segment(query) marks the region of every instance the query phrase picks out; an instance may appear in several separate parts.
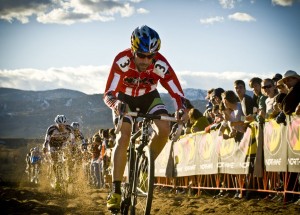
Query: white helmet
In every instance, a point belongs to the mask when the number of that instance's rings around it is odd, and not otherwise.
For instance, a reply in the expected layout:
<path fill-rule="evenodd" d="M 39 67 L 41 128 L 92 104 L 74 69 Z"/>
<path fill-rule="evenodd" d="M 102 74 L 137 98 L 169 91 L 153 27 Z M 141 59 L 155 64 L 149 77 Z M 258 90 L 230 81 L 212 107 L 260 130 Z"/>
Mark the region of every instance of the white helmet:
<path fill-rule="evenodd" d="M 71 125 L 74 129 L 79 129 L 79 123 L 77 122 L 72 122 Z"/>
<path fill-rule="evenodd" d="M 65 116 L 63 115 L 57 115 L 55 118 L 54 122 L 58 124 L 66 124 L 67 120 Z"/>

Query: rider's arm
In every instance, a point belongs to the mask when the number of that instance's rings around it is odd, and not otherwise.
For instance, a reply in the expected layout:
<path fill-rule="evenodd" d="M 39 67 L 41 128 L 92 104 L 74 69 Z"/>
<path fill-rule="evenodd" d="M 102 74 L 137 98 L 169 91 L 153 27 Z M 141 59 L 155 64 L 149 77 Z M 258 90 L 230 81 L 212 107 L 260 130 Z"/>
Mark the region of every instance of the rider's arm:
<path fill-rule="evenodd" d="M 127 71 L 130 60 L 127 56 L 120 58 L 120 54 L 116 56 L 116 57 L 111 68 L 107 82 L 103 98 L 106 105 L 112 109 L 115 109 L 118 105 L 119 101 L 116 94 L 120 91 L 120 88 L 122 84 L 123 78 L 122 79 L 123 72 Z"/>
<path fill-rule="evenodd" d="M 47 130 L 45 137 L 45 139 L 43 145 L 43 151 L 46 152 L 44 151 L 48 150 L 51 137 L 52 129 L 53 131 L 52 126 L 50 126 Z"/>

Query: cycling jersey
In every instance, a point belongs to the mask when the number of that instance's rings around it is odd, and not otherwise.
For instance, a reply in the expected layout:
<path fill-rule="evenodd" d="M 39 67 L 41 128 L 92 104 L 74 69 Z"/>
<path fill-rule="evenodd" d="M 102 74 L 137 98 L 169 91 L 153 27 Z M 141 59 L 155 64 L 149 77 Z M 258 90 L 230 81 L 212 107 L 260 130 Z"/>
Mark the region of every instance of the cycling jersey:
<path fill-rule="evenodd" d="M 175 99 L 175 111 L 181 108 L 185 108 L 184 105 L 185 100 L 184 95 L 179 82 L 175 73 L 172 68 L 164 57 L 158 52 L 153 59 L 153 63 L 148 67 L 146 71 L 140 72 L 137 69 L 134 62 L 134 56 L 130 48 L 119 53 L 114 60 L 108 79 L 104 95 L 104 101 L 106 105 L 113 109 L 116 104 L 118 100 L 119 91 L 127 95 L 135 97 L 141 96 L 153 91 L 157 89 L 158 80 L 162 85 L 170 94 L 173 99 Z"/>
<path fill-rule="evenodd" d="M 72 144 L 74 144 L 75 140 L 73 129 L 70 125 L 65 125 L 63 129 L 61 130 L 55 125 L 51 125 L 47 130 L 46 136 L 45 137 L 44 148 L 53 147 L 62 147 L 65 143 L 69 142 Z"/>

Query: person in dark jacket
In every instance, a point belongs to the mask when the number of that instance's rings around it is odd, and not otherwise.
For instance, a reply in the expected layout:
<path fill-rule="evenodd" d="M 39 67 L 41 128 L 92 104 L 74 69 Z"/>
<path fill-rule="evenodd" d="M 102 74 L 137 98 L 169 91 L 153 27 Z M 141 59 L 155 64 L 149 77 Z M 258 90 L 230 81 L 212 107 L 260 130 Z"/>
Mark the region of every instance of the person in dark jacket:
<path fill-rule="evenodd" d="M 282 81 L 283 79 L 284 84 L 287 86 L 289 90 L 282 103 L 283 111 L 286 115 L 292 115 L 296 110 L 296 109 L 300 102 L 300 77 L 295 71 L 289 70 L 284 74 Z"/>

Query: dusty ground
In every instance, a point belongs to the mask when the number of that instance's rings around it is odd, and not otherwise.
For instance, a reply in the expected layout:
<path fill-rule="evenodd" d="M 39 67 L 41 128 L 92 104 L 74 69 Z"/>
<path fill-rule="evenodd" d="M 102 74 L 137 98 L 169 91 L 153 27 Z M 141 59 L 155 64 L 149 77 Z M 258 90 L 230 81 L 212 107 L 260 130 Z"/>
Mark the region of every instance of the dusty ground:
<path fill-rule="evenodd" d="M 23 183 L 19 185 L 14 184 L 2 183 L 0 190 L 0 208 L 1 214 L 90 214 L 110 214 L 106 207 L 106 202 L 107 190 L 92 189 L 81 186 L 74 195 L 69 195 L 63 196 L 49 188 L 42 186 L 34 186 Z M 214 199 L 211 194 L 205 193 L 198 197 L 192 197 L 186 194 L 178 194 L 172 193 L 167 189 L 157 189 L 155 191 L 155 195 L 152 208 L 152 214 L 171 215 L 213 214 L 273 214 L 300 214 L 300 206 L 292 204 L 284 204 L 280 202 L 254 198 L 250 200 L 238 199 L 234 199 L 230 196 L 218 199 Z"/>
<path fill-rule="evenodd" d="M 19 159 L 14 158 L 17 156 L 9 156 L 17 151 L 15 150 L 8 151 L 1 148 L 0 165 L 0 214 L 27 214 L 33 214 L 74 215 L 79 214 L 88 215 L 92 214 L 103 215 L 107 215 L 111 213 L 106 209 L 106 199 L 108 190 L 90 189 L 79 174 L 78 179 L 78 184 L 72 195 L 67 195 L 63 196 L 52 189 L 45 176 L 41 176 L 41 180 L 38 186 L 26 182 L 25 168 L 24 163 L 25 154 L 29 147 L 22 149 L 16 149 L 20 152 Z M 203 190 L 201 196 L 192 196 L 185 193 L 180 193 L 172 192 L 166 188 L 156 188 L 155 191 L 151 214 L 164 215 L 182 215 L 205 214 L 218 214 L 222 215 L 227 214 L 249 214 L 253 215 L 258 214 L 265 214 L 269 215 L 280 214 L 300 214 L 300 206 L 293 204 L 284 204 L 281 202 L 265 200 L 256 196 L 252 199 L 248 200 L 242 199 L 232 199 L 233 193 L 227 197 L 216 199 L 212 198 L 218 191 L 207 191 Z"/>

